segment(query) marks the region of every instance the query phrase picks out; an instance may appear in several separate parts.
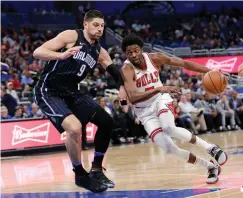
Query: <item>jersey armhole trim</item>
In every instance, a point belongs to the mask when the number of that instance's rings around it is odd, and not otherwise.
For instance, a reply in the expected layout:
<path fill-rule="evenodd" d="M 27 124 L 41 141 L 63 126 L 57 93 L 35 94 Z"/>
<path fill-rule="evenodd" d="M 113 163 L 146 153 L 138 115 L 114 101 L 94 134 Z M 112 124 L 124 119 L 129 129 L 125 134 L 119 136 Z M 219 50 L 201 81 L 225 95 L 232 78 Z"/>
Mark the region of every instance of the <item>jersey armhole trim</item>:
<path fill-rule="evenodd" d="M 159 72 L 159 67 L 158 69 L 152 60 L 148 53 L 145 53 L 148 57 L 154 68 Z"/>

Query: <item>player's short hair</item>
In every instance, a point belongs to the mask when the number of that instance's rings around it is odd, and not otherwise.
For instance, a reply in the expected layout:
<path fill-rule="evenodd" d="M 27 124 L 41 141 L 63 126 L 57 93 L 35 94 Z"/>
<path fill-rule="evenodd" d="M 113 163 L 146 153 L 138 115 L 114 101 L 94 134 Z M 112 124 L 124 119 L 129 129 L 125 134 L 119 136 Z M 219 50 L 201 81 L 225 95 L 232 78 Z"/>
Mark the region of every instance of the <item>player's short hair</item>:
<path fill-rule="evenodd" d="M 143 43 L 144 45 L 142 38 L 141 38 L 138 36 L 134 34 L 129 34 L 131 35 L 127 35 L 122 41 L 122 49 L 125 53 L 127 47 L 133 45 L 137 45 L 142 48 L 143 48 Z"/>
<path fill-rule="evenodd" d="M 99 18 L 104 19 L 104 17 L 103 13 L 97 10 L 90 10 L 85 14 L 84 19 L 84 21 L 89 21 L 95 18 Z"/>

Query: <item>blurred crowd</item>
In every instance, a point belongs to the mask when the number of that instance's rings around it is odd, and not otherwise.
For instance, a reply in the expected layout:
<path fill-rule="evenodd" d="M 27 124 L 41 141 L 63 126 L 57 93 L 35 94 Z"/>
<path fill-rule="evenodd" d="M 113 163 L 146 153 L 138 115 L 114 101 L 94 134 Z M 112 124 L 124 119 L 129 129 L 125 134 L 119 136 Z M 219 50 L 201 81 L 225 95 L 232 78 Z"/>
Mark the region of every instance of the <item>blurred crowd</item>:
<path fill-rule="evenodd" d="M 159 21 L 151 16 L 147 21 L 138 19 L 134 20 L 125 16 L 109 16 L 107 22 L 109 27 L 123 37 L 129 33 L 133 32 L 143 37 L 145 42 L 174 48 L 181 47 L 191 47 L 191 49 L 205 49 L 222 48 L 226 49 L 231 48 L 243 48 L 243 11 L 236 8 L 228 10 L 224 6 L 219 13 L 209 13 L 204 7 L 201 12 L 196 15 L 188 17 L 186 16 L 170 16 L 170 22 L 166 24 L 166 19 L 161 19 L 163 22 L 158 26 Z"/>
<path fill-rule="evenodd" d="M 44 42 L 54 37 L 58 33 L 48 30 L 40 32 L 32 25 L 23 26 L 21 30 L 17 32 L 11 25 L 1 28 L 1 120 L 35 118 L 45 118 L 45 116 L 34 102 L 33 95 L 33 88 L 37 81 L 39 75 L 45 65 L 45 61 L 35 60 L 32 55 L 33 50 L 39 46 Z M 173 110 L 176 120 L 176 125 L 187 128 L 194 134 L 232 130 L 238 130 L 243 128 L 243 104 L 236 91 L 230 89 L 222 95 L 213 97 L 204 92 L 202 85 L 202 76 L 189 76 L 180 69 L 171 67 L 167 65 L 162 65 L 160 69 L 160 78 L 163 84 L 181 87 L 183 95 L 179 98 L 175 98 L 173 102 L 174 107 Z M 170 47 L 176 47 L 175 42 L 180 47 L 189 46 L 193 48 L 232 47 L 243 47 L 242 35 L 238 30 L 238 25 L 242 20 L 242 16 L 239 18 L 222 13 L 218 16 L 209 14 L 194 18 L 193 21 L 182 22 L 178 25 L 178 29 L 174 29 L 167 32 L 170 36 L 166 37 L 171 43 Z M 116 97 L 117 93 L 117 86 L 111 76 L 100 66 L 94 69 L 82 83 L 80 91 L 90 94 L 114 119 L 115 123 L 115 127 L 112 139 L 112 144 L 128 143 L 132 141 L 137 142 L 143 141 L 148 137 L 144 129 L 139 120 L 135 116 L 132 105 L 124 106 L 119 105 L 119 102 Z M 119 15 L 114 18 L 109 18 L 107 24 L 114 28 L 117 32 L 123 36 L 129 32 L 135 32 L 142 35 L 146 41 L 163 44 L 165 43 L 165 36 L 159 32 L 154 32 L 151 24 L 137 21 L 129 25 Z M 108 51 L 115 65 L 120 69 L 125 58 L 120 46 L 109 46 Z M 107 90 L 111 90 L 112 94 L 108 94 Z"/>

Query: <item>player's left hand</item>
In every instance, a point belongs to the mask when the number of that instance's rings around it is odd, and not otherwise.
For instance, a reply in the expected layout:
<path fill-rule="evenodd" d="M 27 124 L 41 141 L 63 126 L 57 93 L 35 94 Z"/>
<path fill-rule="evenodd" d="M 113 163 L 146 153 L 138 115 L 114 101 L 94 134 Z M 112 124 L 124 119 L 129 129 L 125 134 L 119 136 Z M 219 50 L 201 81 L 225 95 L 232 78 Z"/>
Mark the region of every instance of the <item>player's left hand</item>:
<path fill-rule="evenodd" d="M 121 104 L 122 105 L 126 105 L 127 103 L 127 94 L 125 89 L 124 86 L 120 86 L 119 93 L 118 94 L 118 98 Z"/>

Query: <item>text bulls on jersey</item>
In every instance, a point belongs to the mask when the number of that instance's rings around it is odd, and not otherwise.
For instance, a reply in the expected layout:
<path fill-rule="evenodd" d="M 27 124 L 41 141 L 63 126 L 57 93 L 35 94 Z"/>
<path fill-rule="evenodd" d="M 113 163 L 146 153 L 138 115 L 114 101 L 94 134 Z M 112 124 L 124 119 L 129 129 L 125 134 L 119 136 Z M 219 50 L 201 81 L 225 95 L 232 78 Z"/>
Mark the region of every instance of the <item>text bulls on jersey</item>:
<path fill-rule="evenodd" d="M 147 73 L 143 75 L 136 80 L 136 85 L 139 89 L 139 87 L 143 87 L 148 85 L 152 83 L 155 83 L 159 81 L 159 72 L 157 71 L 155 71 L 152 73 L 147 74 Z"/>

